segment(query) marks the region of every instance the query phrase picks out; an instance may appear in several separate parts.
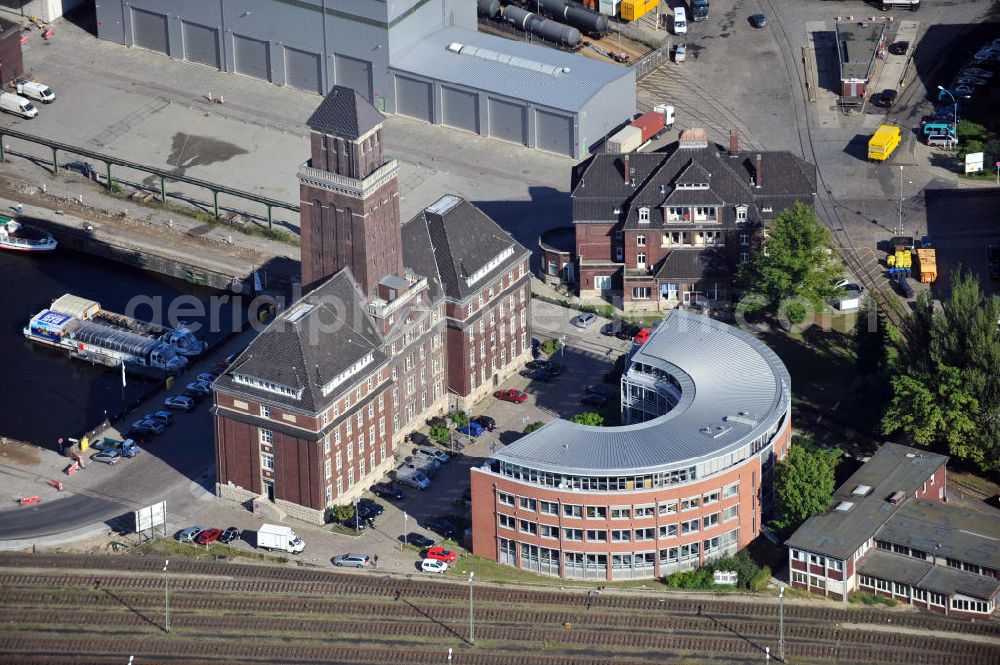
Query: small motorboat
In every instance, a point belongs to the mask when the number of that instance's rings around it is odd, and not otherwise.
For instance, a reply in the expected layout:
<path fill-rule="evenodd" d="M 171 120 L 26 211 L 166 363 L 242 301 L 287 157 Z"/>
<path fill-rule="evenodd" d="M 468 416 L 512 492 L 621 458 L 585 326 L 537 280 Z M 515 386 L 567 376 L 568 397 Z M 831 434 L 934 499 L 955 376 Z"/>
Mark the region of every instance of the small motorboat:
<path fill-rule="evenodd" d="M 28 252 L 49 252 L 55 250 L 57 246 L 57 242 L 51 234 L 37 227 L 23 224 L 9 217 L 0 215 L 0 249 Z"/>

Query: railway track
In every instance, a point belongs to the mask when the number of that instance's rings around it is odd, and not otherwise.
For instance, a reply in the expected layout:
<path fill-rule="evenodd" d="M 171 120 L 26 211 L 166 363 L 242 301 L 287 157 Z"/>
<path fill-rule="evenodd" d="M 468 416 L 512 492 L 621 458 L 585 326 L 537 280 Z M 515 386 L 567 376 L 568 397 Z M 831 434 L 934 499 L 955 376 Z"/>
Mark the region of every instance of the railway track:
<path fill-rule="evenodd" d="M 128 655 L 168 663 L 281 662 L 311 663 L 440 662 L 447 647 L 457 650 L 460 663 L 496 664 L 702 662 L 711 655 L 728 663 L 760 662 L 765 646 L 776 647 L 777 604 L 772 601 L 680 598 L 603 592 L 589 597 L 585 589 L 552 591 L 484 585 L 475 587 L 476 648 L 468 645 L 467 585 L 442 581 L 334 573 L 302 568 L 274 567 L 176 559 L 171 574 L 171 633 L 163 631 L 163 584 L 158 557 L 62 557 L 55 555 L 0 555 L 0 661 L 65 663 L 108 662 Z M 785 608 L 786 654 L 796 662 L 879 663 L 907 665 L 961 665 L 1000 662 L 1000 625 L 990 622 L 972 624 L 926 615 L 844 607 L 788 604 Z M 899 632 L 844 629 L 837 623 L 884 624 L 889 617 Z M 982 640 L 950 639 L 949 631 L 981 636 Z"/>

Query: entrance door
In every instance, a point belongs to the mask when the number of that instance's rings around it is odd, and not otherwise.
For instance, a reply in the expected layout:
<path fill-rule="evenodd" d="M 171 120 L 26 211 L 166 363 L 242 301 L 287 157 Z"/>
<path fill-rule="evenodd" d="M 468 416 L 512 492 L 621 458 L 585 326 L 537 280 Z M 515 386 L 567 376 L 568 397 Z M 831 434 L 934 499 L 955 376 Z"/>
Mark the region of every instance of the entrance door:
<path fill-rule="evenodd" d="M 266 481 L 265 479 L 264 484 L 266 493 L 268 501 L 274 502 L 275 498 L 274 485 L 273 481 Z"/>

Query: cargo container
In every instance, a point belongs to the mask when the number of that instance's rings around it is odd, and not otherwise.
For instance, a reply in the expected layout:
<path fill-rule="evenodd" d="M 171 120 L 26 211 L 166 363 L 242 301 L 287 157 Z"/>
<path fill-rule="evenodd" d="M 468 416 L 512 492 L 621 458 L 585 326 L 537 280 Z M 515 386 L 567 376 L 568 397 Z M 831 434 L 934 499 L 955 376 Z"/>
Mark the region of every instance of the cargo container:
<path fill-rule="evenodd" d="M 643 143 L 641 129 L 632 125 L 628 125 L 617 132 L 606 140 L 606 153 L 618 154 L 633 152 Z"/>
<path fill-rule="evenodd" d="M 649 111 L 630 123 L 630 126 L 639 128 L 641 132 L 641 139 L 640 144 L 644 143 L 659 135 L 665 129 L 665 114 L 655 111 Z"/>
<path fill-rule="evenodd" d="M 881 125 L 870 139 L 868 145 L 868 159 L 871 161 L 884 161 L 890 156 L 901 140 L 900 128 L 892 125 Z"/>
<path fill-rule="evenodd" d="M 656 8 L 659 0 L 622 0 L 620 7 L 621 9 L 621 18 L 626 21 L 633 21 L 640 18 L 650 11 Z"/>
<path fill-rule="evenodd" d="M 925 248 L 916 250 L 919 267 L 919 280 L 923 283 L 933 283 L 937 279 L 936 256 L 936 250 Z"/>

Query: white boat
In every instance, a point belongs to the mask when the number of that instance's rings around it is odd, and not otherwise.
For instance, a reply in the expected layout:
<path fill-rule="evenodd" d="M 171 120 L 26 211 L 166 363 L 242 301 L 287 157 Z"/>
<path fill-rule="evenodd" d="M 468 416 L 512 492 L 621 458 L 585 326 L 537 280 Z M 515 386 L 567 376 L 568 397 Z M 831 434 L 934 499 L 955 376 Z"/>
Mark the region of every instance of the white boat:
<path fill-rule="evenodd" d="M 0 249 L 4 249 L 25 252 L 49 252 L 55 250 L 58 244 L 51 234 L 37 227 L 23 224 L 9 217 L 0 215 Z"/>

